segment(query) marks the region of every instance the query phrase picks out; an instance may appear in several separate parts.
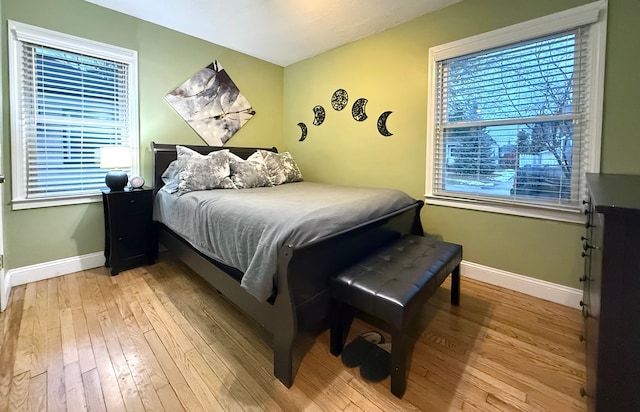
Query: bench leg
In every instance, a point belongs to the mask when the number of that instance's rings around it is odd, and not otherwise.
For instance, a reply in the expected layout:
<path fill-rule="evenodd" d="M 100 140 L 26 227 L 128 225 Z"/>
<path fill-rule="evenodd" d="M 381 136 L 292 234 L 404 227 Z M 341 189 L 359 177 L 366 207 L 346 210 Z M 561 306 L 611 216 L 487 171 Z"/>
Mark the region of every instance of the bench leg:
<path fill-rule="evenodd" d="M 340 301 L 334 300 L 332 302 L 330 326 L 330 351 L 335 356 L 339 356 L 343 349 L 346 339 L 348 335 L 353 318 L 353 309 L 348 305 Z"/>
<path fill-rule="evenodd" d="M 406 377 L 407 355 L 407 336 L 401 332 L 397 332 L 392 335 L 391 364 L 391 390 L 392 394 L 401 399 L 406 389 Z"/>
<path fill-rule="evenodd" d="M 459 305 L 460 299 L 460 265 L 458 265 L 451 274 L 451 304 L 457 306 Z"/>

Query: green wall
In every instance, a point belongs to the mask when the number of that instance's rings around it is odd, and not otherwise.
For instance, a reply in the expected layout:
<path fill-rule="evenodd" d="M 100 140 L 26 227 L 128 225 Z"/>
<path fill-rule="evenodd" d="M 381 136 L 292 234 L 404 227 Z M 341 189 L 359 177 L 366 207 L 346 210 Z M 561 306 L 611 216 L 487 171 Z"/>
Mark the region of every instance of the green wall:
<path fill-rule="evenodd" d="M 141 158 L 142 175 L 150 182 L 151 166 L 150 142 L 201 143 L 200 139 L 163 100 L 164 95 L 197 70 L 215 58 L 221 62 L 258 112 L 228 144 L 239 146 L 277 146 L 292 152 L 307 180 L 358 185 L 397 187 L 420 199 L 424 195 L 425 179 L 427 88 L 427 54 L 430 47 L 587 3 L 587 0 L 468 0 L 381 33 L 284 68 L 78 0 L 0 0 L 3 37 L 10 19 L 137 50 L 139 59 Z M 579 288 L 577 279 L 583 271 L 579 238 L 584 231 L 581 225 L 426 205 L 421 216 L 426 230 L 463 245 L 467 261 Z M 635 21 L 640 14 L 639 0 L 611 0 L 609 8 L 601 171 L 615 173 L 640 173 L 638 130 L 640 126 L 640 77 L 635 73 L 640 64 L 640 50 L 628 42 L 640 37 L 640 25 Z M 10 185 L 4 185 L 5 251 L 8 269 L 101 251 L 103 247 L 102 203 L 20 211 L 10 211 Z M 1 46 L 2 72 L 2 134 L 4 171 L 10 179 L 10 153 L 7 54 L 4 40 Z M 338 113 L 330 108 L 329 97 L 337 88 L 347 89 L 351 100 L 366 96 L 369 119 L 355 123 L 348 108 Z M 393 111 L 388 122 L 392 137 L 382 137 L 375 128 L 376 116 L 387 110 Z M 328 110 L 324 125 L 314 127 L 312 108 L 320 103 Z M 298 122 L 305 122 L 309 128 L 307 140 L 301 143 Z"/>
<path fill-rule="evenodd" d="M 467 0 L 397 27 L 285 68 L 284 138 L 286 147 L 297 160 L 306 179 L 334 183 L 374 186 L 389 186 L 403 189 L 416 198 L 423 198 L 425 187 L 427 88 L 428 48 L 434 46 L 549 14 L 590 2 L 575 0 Z M 436 206 L 426 206 L 421 216 L 426 232 L 440 235 L 446 240 L 463 244 L 465 260 L 499 269 L 573 287 L 580 287 L 578 280 L 583 268 L 579 238 L 584 232 L 582 225 Z M 636 0 L 612 0 L 609 7 L 602 159 L 602 172 L 640 173 L 640 164 L 637 160 L 640 144 L 637 132 L 640 128 L 639 103 L 640 77 L 635 72 L 640 64 L 640 50 L 629 43 L 630 39 L 640 38 L 640 27 L 635 20 L 640 14 L 640 2 Z M 369 118 L 363 122 L 353 121 L 349 108 L 336 113 L 330 106 L 330 96 L 338 87 L 347 90 L 351 102 L 360 97 L 366 97 Z M 376 120 L 381 112 L 392 110 L 387 126 L 394 136 L 384 138 L 376 131 Z M 312 108 L 319 104 L 327 108 L 326 120 L 321 126 L 314 126 Z M 298 122 L 307 123 L 309 130 L 307 139 L 301 143 Z"/>
<path fill-rule="evenodd" d="M 256 114 L 227 144 L 238 146 L 282 146 L 283 68 L 216 45 L 79 0 L 1 0 L 2 36 L 4 40 L 9 19 L 131 49 L 138 51 L 139 71 L 139 86 L 141 175 L 151 183 L 151 161 L 150 142 L 205 144 L 164 100 L 165 95 L 191 75 L 215 59 L 220 62 L 256 110 Z M 101 202 L 91 204 L 13 211 L 10 206 L 11 194 L 10 184 L 5 184 L 4 189 L 5 260 L 7 269 L 15 268 L 102 251 L 104 247 L 103 215 Z M 2 141 L 4 170 L 10 180 L 10 138 L 9 95 L 6 42 L 1 45 L 3 114 Z"/>

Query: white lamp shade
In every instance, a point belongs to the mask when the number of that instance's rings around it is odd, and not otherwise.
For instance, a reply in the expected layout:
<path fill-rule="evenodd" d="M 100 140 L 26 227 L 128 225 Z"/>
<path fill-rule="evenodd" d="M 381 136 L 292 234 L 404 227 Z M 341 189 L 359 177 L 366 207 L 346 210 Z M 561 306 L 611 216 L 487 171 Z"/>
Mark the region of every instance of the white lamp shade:
<path fill-rule="evenodd" d="M 128 168 L 132 165 L 130 148 L 125 146 L 105 146 L 100 148 L 100 167 L 104 169 L 123 168 Z"/>

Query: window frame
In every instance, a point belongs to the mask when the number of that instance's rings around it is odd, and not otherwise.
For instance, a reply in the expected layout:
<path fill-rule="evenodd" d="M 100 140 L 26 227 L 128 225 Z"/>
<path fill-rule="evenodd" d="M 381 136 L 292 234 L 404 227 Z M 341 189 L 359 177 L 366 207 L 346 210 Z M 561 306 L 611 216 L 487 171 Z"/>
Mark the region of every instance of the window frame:
<path fill-rule="evenodd" d="M 137 51 L 87 39 L 14 21 L 8 19 L 9 67 L 9 73 L 11 133 L 11 163 L 12 209 L 16 210 L 88 203 L 102 201 L 101 191 L 97 190 L 79 194 L 33 198 L 27 198 L 27 170 L 25 158 L 27 150 L 21 124 L 22 113 L 21 106 L 22 74 L 21 76 L 22 43 L 26 42 L 62 50 L 74 54 L 83 54 L 126 64 L 128 68 L 129 142 L 132 157 L 131 176 L 139 175 L 139 119 L 138 96 L 138 66 Z"/>
<path fill-rule="evenodd" d="M 505 214 L 570 222 L 584 223 L 584 216 L 580 210 L 568 210 L 540 204 L 515 204 L 507 198 L 503 201 L 496 200 L 472 199 L 436 195 L 434 191 L 435 175 L 436 171 L 434 161 L 436 157 L 435 149 L 436 99 L 437 63 L 442 60 L 460 57 L 536 38 L 585 25 L 589 25 L 591 46 L 590 50 L 591 74 L 589 81 L 590 92 L 588 129 L 586 146 L 589 153 L 586 158 L 587 172 L 598 173 L 600 166 L 600 153 L 603 105 L 607 6 L 606 0 L 595 2 L 485 33 L 430 48 L 428 58 L 428 86 L 426 176 L 425 199 L 427 204 L 460 208 Z"/>

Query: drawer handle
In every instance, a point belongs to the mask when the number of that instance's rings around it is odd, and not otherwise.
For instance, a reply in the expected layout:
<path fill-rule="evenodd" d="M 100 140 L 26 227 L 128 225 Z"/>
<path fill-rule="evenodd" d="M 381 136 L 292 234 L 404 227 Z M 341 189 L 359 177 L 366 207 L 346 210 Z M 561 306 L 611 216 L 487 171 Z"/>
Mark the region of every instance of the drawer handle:
<path fill-rule="evenodd" d="M 586 251 L 589 249 L 595 249 L 596 247 L 592 245 L 591 245 L 586 241 L 584 241 L 582 245 L 583 250 Z"/>

